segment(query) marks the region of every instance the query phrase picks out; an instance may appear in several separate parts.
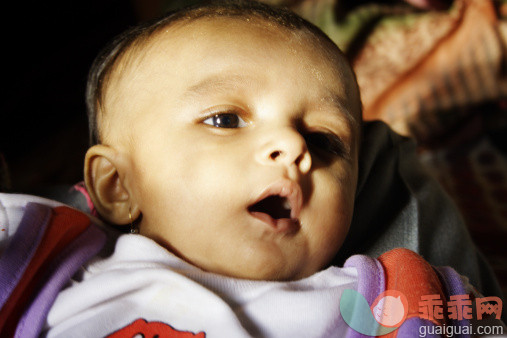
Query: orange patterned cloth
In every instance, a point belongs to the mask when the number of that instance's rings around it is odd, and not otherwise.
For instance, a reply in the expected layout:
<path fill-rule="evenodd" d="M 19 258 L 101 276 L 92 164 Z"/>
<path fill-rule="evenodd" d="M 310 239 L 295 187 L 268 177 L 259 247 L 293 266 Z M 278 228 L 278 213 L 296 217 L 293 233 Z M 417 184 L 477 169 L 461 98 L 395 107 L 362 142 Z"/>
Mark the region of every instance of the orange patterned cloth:
<path fill-rule="evenodd" d="M 347 13 L 337 13 L 343 0 L 319 0 L 310 1 L 284 1 L 296 12 L 320 27 L 336 42 L 349 57 L 354 67 L 361 90 L 365 120 L 383 120 L 400 134 L 414 136 L 420 144 L 433 144 L 453 131 L 477 111 L 469 108 L 489 102 L 498 102 L 507 97 L 507 2 L 488 0 L 455 0 L 448 10 L 423 11 L 408 5 L 386 5 L 380 0 L 377 4 L 360 6 Z M 486 115 L 500 111 L 504 117 L 506 110 L 498 105 L 493 112 L 482 112 Z"/>
<path fill-rule="evenodd" d="M 470 111 L 464 108 L 507 97 L 507 74 L 503 73 L 502 66 L 506 59 L 506 41 L 501 29 L 506 23 L 501 21 L 492 2 L 483 0 L 458 0 L 450 11 L 422 14 L 415 17 L 413 23 L 394 29 L 385 25 L 374 32 L 353 62 L 362 91 L 365 120 L 382 119 L 392 126 L 396 132 L 406 135 L 414 135 L 420 142 L 431 141 L 434 137 L 439 137 L 461 122 Z"/>

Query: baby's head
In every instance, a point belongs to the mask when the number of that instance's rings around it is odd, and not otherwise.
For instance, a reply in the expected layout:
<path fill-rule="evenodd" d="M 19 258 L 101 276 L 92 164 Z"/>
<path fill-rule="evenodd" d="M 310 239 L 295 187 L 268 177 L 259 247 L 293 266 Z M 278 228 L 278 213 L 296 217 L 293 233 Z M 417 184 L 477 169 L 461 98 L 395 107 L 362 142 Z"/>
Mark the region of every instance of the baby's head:
<path fill-rule="evenodd" d="M 92 199 L 100 215 L 111 224 L 125 225 L 130 223 L 129 215 L 136 220 L 141 234 L 153 239 L 181 258 L 207 271 L 247 279 L 290 280 L 306 277 L 327 266 L 339 250 L 350 226 L 357 179 L 361 108 L 359 93 L 353 72 L 338 48 L 319 30 L 292 13 L 250 2 L 203 6 L 178 12 L 149 25 L 134 29 L 121 36 L 93 65 L 87 92 L 91 129 L 95 145 L 88 150 L 85 163 L 85 181 Z"/>

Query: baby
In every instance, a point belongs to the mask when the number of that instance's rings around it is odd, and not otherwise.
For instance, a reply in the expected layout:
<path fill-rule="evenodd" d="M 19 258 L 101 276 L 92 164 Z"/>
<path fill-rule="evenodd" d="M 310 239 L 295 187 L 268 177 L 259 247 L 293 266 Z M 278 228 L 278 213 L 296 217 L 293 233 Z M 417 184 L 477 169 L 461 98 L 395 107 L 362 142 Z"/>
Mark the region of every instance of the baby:
<path fill-rule="evenodd" d="M 130 30 L 120 36 L 96 59 L 90 74 L 87 96 L 92 144 L 86 155 L 84 175 L 88 193 L 102 219 L 111 224 L 129 226 L 134 234 L 110 234 L 108 246 L 73 276 L 73 282 L 59 292 L 44 318 L 43 333 L 50 337 L 133 337 L 137 335 L 168 337 L 244 337 L 248 336 L 287 337 L 323 337 L 359 334 L 359 326 L 352 303 L 365 304 L 364 309 L 395 280 L 400 288 L 404 283 L 388 276 L 399 265 L 416 269 L 424 263 L 412 253 L 391 254 L 379 261 L 365 256 L 352 256 L 342 268 L 330 266 L 348 232 L 352 218 L 357 181 L 361 120 L 361 101 L 354 73 L 339 49 L 322 31 L 292 13 L 250 1 L 203 5 L 170 14 L 157 21 Z M 420 294 L 443 294 L 441 289 L 421 286 L 406 298 L 418 301 Z M 364 334 L 386 333 L 396 329 L 379 325 L 370 312 L 371 322 L 378 326 Z M 427 277 L 419 273 L 418 285 L 437 285 L 435 272 Z M 340 298 L 344 290 L 357 290 L 348 300 L 340 312 Z M 407 319 L 406 332 L 422 324 Z M 404 290 L 414 289 L 409 281 Z M 424 325 L 442 324 L 435 320 Z M 98 245 L 95 237 L 89 246 Z M 408 265 L 397 264 L 404 259 Z"/>
<path fill-rule="evenodd" d="M 184 260 L 206 271 L 239 278 L 270 280 L 294 280 L 309 276 L 327 266 L 336 254 L 346 235 L 351 221 L 357 179 L 361 102 L 354 74 L 339 49 L 318 29 L 292 14 L 247 2 L 243 4 L 204 7 L 171 15 L 153 24 L 129 31 L 119 38 L 97 61 L 92 70 L 88 91 L 89 112 L 95 145 L 87 152 L 85 166 L 86 187 L 100 215 L 112 224 L 127 224 L 135 222 L 140 234 L 152 239 Z"/>

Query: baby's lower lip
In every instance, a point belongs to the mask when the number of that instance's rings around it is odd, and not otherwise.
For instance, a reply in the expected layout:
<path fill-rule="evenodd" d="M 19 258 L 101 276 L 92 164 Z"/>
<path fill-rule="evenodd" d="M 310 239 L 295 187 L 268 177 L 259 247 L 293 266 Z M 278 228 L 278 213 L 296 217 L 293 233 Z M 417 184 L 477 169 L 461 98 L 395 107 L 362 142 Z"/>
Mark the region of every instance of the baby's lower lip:
<path fill-rule="evenodd" d="M 299 219 L 293 219 L 288 218 L 274 219 L 268 214 L 261 212 L 254 212 L 249 212 L 252 216 L 260 220 L 270 226 L 270 228 L 276 232 L 291 232 L 297 230 L 299 227 Z"/>

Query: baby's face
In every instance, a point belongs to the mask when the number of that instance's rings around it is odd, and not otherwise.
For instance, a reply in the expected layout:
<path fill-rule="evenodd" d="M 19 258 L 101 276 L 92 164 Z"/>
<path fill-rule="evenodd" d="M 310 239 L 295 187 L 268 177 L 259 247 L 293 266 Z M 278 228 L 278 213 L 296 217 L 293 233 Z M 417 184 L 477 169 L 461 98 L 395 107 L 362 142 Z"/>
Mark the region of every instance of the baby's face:
<path fill-rule="evenodd" d="M 156 37 L 138 63 L 130 66 L 133 71 L 127 71 L 108 94 L 111 98 L 106 102 L 110 121 L 110 141 L 130 161 L 126 178 L 132 188 L 131 197 L 141 211 L 140 233 L 155 240 L 185 260 L 205 270 L 239 278 L 283 280 L 296 279 L 311 275 L 328 265 L 345 239 L 351 220 L 357 177 L 357 168 L 360 104 L 351 73 L 340 57 L 324 50 L 306 35 L 296 35 L 260 22 L 248 25 L 235 19 L 198 20 L 197 22 L 172 27 Z"/>

